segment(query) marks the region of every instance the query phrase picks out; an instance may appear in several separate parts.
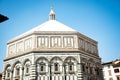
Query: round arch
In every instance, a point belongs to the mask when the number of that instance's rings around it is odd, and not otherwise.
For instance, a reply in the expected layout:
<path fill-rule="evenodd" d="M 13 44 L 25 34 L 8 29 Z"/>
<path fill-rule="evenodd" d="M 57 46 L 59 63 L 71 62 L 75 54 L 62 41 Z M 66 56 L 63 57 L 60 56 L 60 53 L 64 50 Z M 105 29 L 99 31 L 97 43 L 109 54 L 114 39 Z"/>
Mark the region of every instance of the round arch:
<path fill-rule="evenodd" d="M 12 72 L 16 64 L 20 63 L 21 65 L 21 62 L 20 61 L 16 61 L 12 66 L 11 68 Z"/>
<path fill-rule="evenodd" d="M 85 63 L 86 64 L 87 63 L 87 59 L 83 58 L 81 58 L 81 63 Z"/>
<path fill-rule="evenodd" d="M 64 61 L 60 58 L 61 57 L 56 56 L 54 57 L 50 60 L 50 62 L 51 64 L 53 60 L 57 60 L 56 61 L 58 60 L 62 62 Z"/>
<path fill-rule="evenodd" d="M 95 63 L 95 62 L 91 57 L 88 61 L 91 63 Z"/>
<path fill-rule="evenodd" d="M 67 63 L 65 62 L 71 59 L 78 63 L 78 61 L 74 58 L 76 57 L 70 56 L 69 56 L 65 58 L 64 63 Z"/>
<path fill-rule="evenodd" d="M 44 57 L 40 57 L 36 59 L 35 63 L 37 64 L 37 61 L 44 59 L 45 60 L 49 63 L 48 59 Z"/>
<path fill-rule="evenodd" d="M 8 64 L 4 67 L 4 73 L 8 67 L 12 67 L 10 66 L 12 65 Z"/>
<path fill-rule="evenodd" d="M 31 60 L 27 58 L 27 59 L 24 60 L 22 64 L 22 68 L 28 60 L 29 61 L 30 61 L 31 64 Z"/>

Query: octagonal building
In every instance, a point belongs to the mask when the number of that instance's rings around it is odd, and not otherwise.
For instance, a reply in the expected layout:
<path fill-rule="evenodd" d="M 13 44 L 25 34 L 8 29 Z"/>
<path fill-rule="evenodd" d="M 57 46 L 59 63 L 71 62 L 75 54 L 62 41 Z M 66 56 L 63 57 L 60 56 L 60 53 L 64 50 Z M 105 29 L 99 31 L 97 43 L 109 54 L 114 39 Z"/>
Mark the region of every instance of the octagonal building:
<path fill-rule="evenodd" d="M 2 80 L 102 80 L 101 62 L 101 58 L 99 57 L 98 50 L 98 42 L 88 37 L 69 27 L 55 20 L 55 14 L 52 8 L 49 15 L 49 20 L 38 26 L 14 38 L 7 43 L 7 52 L 6 57 L 4 60 L 4 68 L 3 73 Z"/>

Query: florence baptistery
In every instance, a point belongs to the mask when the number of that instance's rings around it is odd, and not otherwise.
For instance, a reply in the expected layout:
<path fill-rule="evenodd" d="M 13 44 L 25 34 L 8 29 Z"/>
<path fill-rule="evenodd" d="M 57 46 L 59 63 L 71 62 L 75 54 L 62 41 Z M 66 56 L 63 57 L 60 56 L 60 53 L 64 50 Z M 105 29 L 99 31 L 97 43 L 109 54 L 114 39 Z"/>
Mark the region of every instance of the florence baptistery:
<path fill-rule="evenodd" d="M 90 38 L 71 28 L 61 23 L 55 19 L 56 17 L 55 13 L 53 9 L 52 8 L 49 14 L 49 20 L 26 32 L 8 41 L 7 46 L 6 56 L 4 60 L 4 66 L 2 80 L 102 80 L 102 73 L 101 58 L 99 57 L 98 48 L 98 42 Z"/>

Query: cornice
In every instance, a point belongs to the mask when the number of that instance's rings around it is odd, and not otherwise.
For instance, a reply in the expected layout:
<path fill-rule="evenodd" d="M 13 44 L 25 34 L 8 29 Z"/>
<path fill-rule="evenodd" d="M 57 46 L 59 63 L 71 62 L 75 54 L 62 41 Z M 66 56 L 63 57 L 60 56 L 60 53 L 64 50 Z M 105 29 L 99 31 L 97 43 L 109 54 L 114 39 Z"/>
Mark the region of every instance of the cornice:
<path fill-rule="evenodd" d="M 23 53 L 22 52 L 12 57 L 11 56 L 5 57 L 7 58 L 3 60 L 5 61 L 9 61 L 8 60 L 12 59 L 25 55 L 33 53 L 78 53 L 87 55 L 93 57 L 97 59 L 101 59 L 100 60 L 102 59 L 97 55 L 94 55 L 94 54 L 83 51 L 76 48 L 66 48 L 62 49 L 58 48 L 54 49 L 46 49 L 42 48 L 44 49 L 34 48 L 36 49 L 29 50 Z"/>
<path fill-rule="evenodd" d="M 14 42 L 25 38 L 32 35 L 77 35 L 78 33 L 79 32 L 67 31 L 52 31 L 54 32 L 48 31 L 37 31 L 33 32 L 29 34 L 22 35 L 14 38 L 8 41 L 7 44 L 13 43 Z"/>
<path fill-rule="evenodd" d="M 60 32 L 55 31 L 51 32 L 52 31 L 42 31 L 38 32 L 40 31 L 37 31 L 33 32 L 29 34 L 19 36 L 14 38 L 7 42 L 7 44 L 13 43 L 14 42 L 25 38 L 32 35 L 78 35 L 78 37 L 85 39 L 96 44 L 99 43 L 97 41 L 93 40 L 93 39 L 86 36 L 78 32 L 66 31 L 58 31 Z"/>
<path fill-rule="evenodd" d="M 97 44 L 99 43 L 95 40 L 82 34 L 78 32 L 77 36 L 78 34 L 78 38 L 79 37 L 86 40 L 90 42 L 92 42 L 96 44 Z"/>

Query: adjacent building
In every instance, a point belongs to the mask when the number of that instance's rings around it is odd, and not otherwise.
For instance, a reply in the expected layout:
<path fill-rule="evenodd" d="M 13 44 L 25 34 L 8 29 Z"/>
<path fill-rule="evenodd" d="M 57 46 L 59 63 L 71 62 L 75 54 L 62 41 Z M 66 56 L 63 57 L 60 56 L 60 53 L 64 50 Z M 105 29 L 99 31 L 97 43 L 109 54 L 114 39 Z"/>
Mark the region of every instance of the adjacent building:
<path fill-rule="evenodd" d="M 38 26 L 14 38 L 7 43 L 7 52 L 6 57 L 4 61 L 4 68 L 2 80 L 103 80 L 102 75 L 102 71 L 101 58 L 99 57 L 98 50 L 98 42 L 88 37 L 69 27 L 63 24 L 56 20 L 55 19 L 55 14 L 52 8 L 49 15 L 49 20 Z"/>
<path fill-rule="evenodd" d="M 114 60 L 116 61 L 107 62 L 102 64 L 103 66 L 104 80 L 120 80 L 120 60 Z"/>
<path fill-rule="evenodd" d="M 2 73 L 0 73 L 0 80 L 2 80 Z"/>

